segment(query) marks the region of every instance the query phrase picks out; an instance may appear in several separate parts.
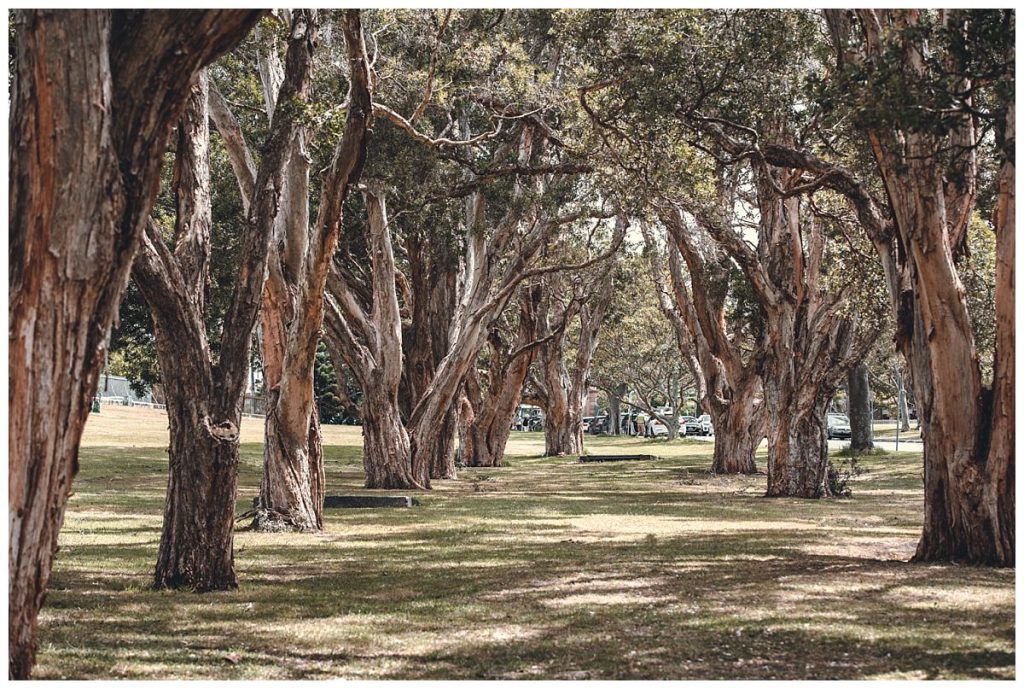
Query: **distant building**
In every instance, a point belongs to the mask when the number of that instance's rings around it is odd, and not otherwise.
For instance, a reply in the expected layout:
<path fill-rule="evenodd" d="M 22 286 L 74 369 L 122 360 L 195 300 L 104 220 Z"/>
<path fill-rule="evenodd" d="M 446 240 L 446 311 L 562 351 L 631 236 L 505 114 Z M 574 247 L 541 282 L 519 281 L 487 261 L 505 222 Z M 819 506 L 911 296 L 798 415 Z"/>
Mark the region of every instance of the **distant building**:
<path fill-rule="evenodd" d="M 101 373 L 96 397 L 100 398 L 101 402 L 125 404 L 152 404 L 154 400 L 152 390 L 147 388 L 144 395 L 138 395 L 131 387 L 128 378 Z"/>

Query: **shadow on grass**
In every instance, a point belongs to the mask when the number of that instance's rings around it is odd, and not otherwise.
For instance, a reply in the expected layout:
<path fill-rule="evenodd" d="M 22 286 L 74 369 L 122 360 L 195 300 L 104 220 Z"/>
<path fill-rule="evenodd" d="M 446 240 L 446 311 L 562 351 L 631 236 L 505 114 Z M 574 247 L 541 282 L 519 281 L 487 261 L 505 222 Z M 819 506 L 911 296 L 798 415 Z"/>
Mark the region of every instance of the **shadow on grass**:
<path fill-rule="evenodd" d="M 580 465 L 564 458 L 516 459 L 508 469 L 465 470 L 460 481 L 439 482 L 418 507 L 406 510 L 328 510 L 325 535 L 240 533 L 236 539 L 237 591 L 199 595 L 148 589 L 158 542 L 164 484 L 163 453 L 105 447 L 82 451 L 83 480 L 77 482 L 41 623 L 39 678 L 169 678 L 721 678 L 1012 677 L 1014 660 L 1013 571 L 906 564 L 920 526 L 920 463 L 916 457 L 868 458 L 869 473 L 854 482 L 854 499 L 841 501 L 763 500 L 763 477 L 714 477 L 703 471 L 712 449 L 678 445 L 664 460 L 636 465 Z M 358 447 L 346 446 L 327 450 L 328 491 L 360 491 L 362 480 Z M 259 446 L 244 446 L 240 480 L 240 507 L 259 489 Z M 473 492 L 472 477 L 488 476 L 489 492 Z"/>

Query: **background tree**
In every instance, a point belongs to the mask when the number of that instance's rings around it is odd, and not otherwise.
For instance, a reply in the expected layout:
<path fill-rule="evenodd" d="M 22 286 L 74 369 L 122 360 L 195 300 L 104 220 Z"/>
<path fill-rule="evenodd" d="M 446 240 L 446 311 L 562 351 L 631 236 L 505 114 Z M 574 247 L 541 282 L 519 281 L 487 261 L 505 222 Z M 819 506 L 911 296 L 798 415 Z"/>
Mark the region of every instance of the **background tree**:
<path fill-rule="evenodd" d="M 525 285 L 520 288 L 517 303 L 517 318 L 515 324 L 506 324 L 500 319 L 493 323 L 487 339 L 487 348 L 481 355 L 485 367 L 484 372 L 472 367 L 465 377 L 465 395 L 464 406 L 468 407 L 468 415 L 461 430 L 461 462 L 464 466 L 479 467 L 499 467 L 503 465 L 503 457 L 513 421 L 520 404 L 529 369 L 543 340 L 539 338 L 538 314 L 542 293 L 540 285 Z"/>
<path fill-rule="evenodd" d="M 583 406 L 590 389 L 590 371 L 605 315 L 612 300 L 616 258 L 608 259 L 609 255 L 617 252 L 622 243 L 627 227 L 626 217 L 619 213 L 609 243 L 611 249 L 601 254 L 595 252 L 593 236 L 586 243 L 588 254 L 584 263 L 601 265 L 585 274 L 567 273 L 548 276 L 544 285 L 545 295 L 540 312 L 540 337 L 546 341 L 540 349 L 537 363 L 539 371 L 532 381 L 533 389 L 544 404 L 545 454 L 553 456 L 578 455 L 583 451 Z M 577 323 L 570 351 L 569 347 L 569 324 L 573 320 Z M 567 242 L 555 251 L 564 252 L 572 246 Z"/>

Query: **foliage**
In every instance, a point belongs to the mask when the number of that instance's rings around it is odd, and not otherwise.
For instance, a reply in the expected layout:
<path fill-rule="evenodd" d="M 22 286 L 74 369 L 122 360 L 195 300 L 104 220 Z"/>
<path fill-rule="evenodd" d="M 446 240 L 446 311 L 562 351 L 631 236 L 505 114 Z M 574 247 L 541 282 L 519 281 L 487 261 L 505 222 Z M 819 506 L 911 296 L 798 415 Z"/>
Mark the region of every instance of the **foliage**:
<path fill-rule="evenodd" d="M 827 476 L 827 482 L 830 493 L 833 497 L 848 498 L 852 497 L 851 481 L 867 471 L 860 463 L 859 455 L 854 455 L 847 459 L 843 459 L 836 461 L 830 461 Z"/>
<path fill-rule="evenodd" d="M 324 343 L 320 342 L 317 350 L 314 371 L 314 393 L 321 424 L 340 424 L 345 418 L 345 408 L 337 393 L 339 381 L 333 364 Z"/>

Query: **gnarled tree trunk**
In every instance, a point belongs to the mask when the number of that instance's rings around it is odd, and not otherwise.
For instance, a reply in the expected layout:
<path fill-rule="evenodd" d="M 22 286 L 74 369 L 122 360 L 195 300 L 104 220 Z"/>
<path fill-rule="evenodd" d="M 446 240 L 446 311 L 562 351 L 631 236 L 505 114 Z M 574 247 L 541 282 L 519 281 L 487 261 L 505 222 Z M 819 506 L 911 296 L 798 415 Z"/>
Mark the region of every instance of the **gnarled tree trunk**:
<path fill-rule="evenodd" d="M 230 589 L 237 586 L 233 563 L 233 537 L 239 450 L 239 426 L 253 331 L 255 327 L 277 206 L 284 185 L 283 171 L 288 145 L 298 124 L 291 112 L 279 118 L 270 133 L 253 186 L 266 190 L 256 203 L 245 202 L 247 226 L 243 242 L 239 275 L 222 328 L 220 354 L 215 362 L 206 336 L 206 296 L 211 250 L 211 199 L 209 157 L 208 79 L 204 70 L 198 78 L 188 108 L 178 127 L 179 137 L 174 180 L 177 213 L 172 254 L 153 224 L 149 226 L 132 273 L 153 314 L 158 356 L 171 424 L 170 464 L 166 505 L 155 579 L 157 588 L 185 588 L 201 591 Z M 281 85 L 281 97 L 292 102 L 308 99 L 312 64 L 307 44 L 301 39 L 289 44 L 288 75 Z M 242 135 L 229 111 L 216 115 L 222 133 Z"/>
<path fill-rule="evenodd" d="M 545 402 L 545 456 L 579 455 L 583 450 L 583 407 L 588 395 L 591 366 L 606 312 L 611 302 L 615 260 L 605 257 L 597 273 L 586 283 L 575 287 L 582 292 L 574 295 L 568 304 L 561 307 L 556 315 L 557 326 L 551 320 L 551 304 L 544 305 L 540 318 L 541 332 L 547 342 L 540 348 L 541 380 L 535 380 L 535 386 Z M 571 371 L 565 366 L 564 357 L 567 324 L 575 315 L 579 315 L 579 332 Z M 620 245 L 628 225 L 625 216 L 620 214 L 616 219 L 612 242 L 613 250 Z"/>
<path fill-rule="evenodd" d="M 458 255 L 453 245 L 444 239 L 425 238 L 421 228 L 408 233 L 406 247 L 409 258 L 409 297 L 412 303 L 410 324 L 403 334 L 403 347 L 407 364 L 403 372 L 402 389 L 403 414 L 406 419 L 410 418 L 414 409 L 429 387 L 439 365 L 449 350 L 451 322 L 457 306 Z M 455 427 L 458 419 L 457 406 L 453 404 L 443 411 L 443 416 L 435 421 L 439 429 L 439 440 L 433 447 L 433 454 L 429 456 L 420 455 L 417 461 L 427 462 L 430 479 L 452 479 L 456 477 L 454 445 Z"/>
<path fill-rule="evenodd" d="M 284 270 L 279 274 L 272 269 L 268 278 L 267 296 L 279 294 L 285 308 L 276 310 L 274 298 L 266 305 L 263 329 L 264 339 L 265 379 L 270 390 L 264 453 L 264 473 L 254 526 L 263 530 L 292 529 L 315 532 L 322 528 L 323 478 L 322 449 L 313 391 L 313 372 L 317 345 L 324 316 L 324 298 L 327 276 L 339 236 L 344 200 L 361 175 L 372 116 L 371 81 L 359 10 L 347 10 L 341 20 L 350 71 L 349 105 L 344 132 L 324 175 L 318 218 L 307 236 L 305 222 L 294 222 L 294 217 L 307 218 L 308 168 L 305 133 L 296 136 L 296 149 L 292 154 L 288 230 L 281 260 Z M 293 34 L 302 30 L 310 44 L 316 40 L 316 16 L 307 11 L 303 28 L 293 28 Z M 278 277 L 284 277 L 284 289 Z"/>
<path fill-rule="evenodd" d="M 914 559 L 921 561 L 955 561 L 1012 567 L 1015 559 L 1015 529 L 1013 471 L 1013 296 L 1015 107 L 1012 98 L 988 104 L 998 118 L 995 145 L 1002 164 L 998 178 L 996 298 L 996 372 L 992 389 L 984 389 L 962 283 L 953 256 L 961 251 L 975 198 L 977 175 L 974 149 L 977 140 L 973 96 L 965 96 L 965 110 L 948 114 L 950 126 L 940 134 L 894 121 L 888 128 L 871 122 L 861 124 L 883 179 L 892 212 L 892 222 L 864 223 L 887 272 L 893 308 L 897 318 L 897 345 L 908 360 L 924 447 L 925 515 L 923 531 Z M 915 10 L 863 10 L 856 10 L 859 36 L 845 12 L 826 10 L 840 70 L 853 66 L 871 80 L 882 56 L 900 61 L 897 73 L 924 82 L 936 78 L 935 65 L 962 75 L 957 87 L 968 95 L 974 92 L 969 65 L 958 64 L 961 57 L 949 51 L 925 62 L 922 27 L 935 18 Z M 1003 46 L 992 46 L 1013 61 L 1012 37 Z M 869 202 L 857 206 L 863 216 L 880 215 Z M 948 26 L 951 33 L 965 27 Z"/>
<path fill-rule="evenodd" d="M 764 406 L 761 400 L 757 399 L 761 392 L 760 376 L 752 375 L 735 383 L 729 403 L 724 405 L 710 404 L 708 411 L 714 424 L 715 438 L 712 471 L 717 474 L 756 474 L 755 453 L 764 435 Z"/>
<path fill-rule="evenodd" d="M 728 257 L 702 228 L 687 228 L 680 207 L 669 202 L 659 209 L 659 215 L 669 234 L 668 263 L 671 285 L 667 284 L 659 255 L 644 226 L 645 239 L 651 252 L 652 268 L 661 309 L 673 326 L 680 351 L 697 385 L 700 406 L 711 416 L 715 431 L 712 471 L 716 473 L 735 473 L 750 474 L 756 472 L 755 453 L 764 435 L 764 405 L 760 399 L 761 387 L 760 371 L 767 357 L 764 341 L 755 342 L 751 352 L 744 357 L 741 344 L 745 338 L 728 332 L 725 314 L 725 302 L 730 290 Z M 728 214 L 733 206 L 733 193 L 720 174 L 717 211 Z M 713 222 L 707 213 L 694 213 L 695 218 L 705 228 Z M 690 287 L 686 283 L 683 260 L 690 277 Z"/>
<path fill-rule="evenodd" d="M 767 468 L 768 480 L 767 497 L 782 496 L 809 498 L 822 498 L 830 495 L 827 477 L 829 462 L 828 458 L 825 419 L 827 400 L 819 400 L 805 407 L 795 408 L 785 403 L 793 398 L 784 392 L 774 390 L 770 382 L 766 381 L 768 402 L 773 423 L 769 424 L 768 438 L 770 447 Z"/>
<path fill-rule="evenodd" d="M 212 410 L 209 403 L 220 391 L 214 389 L 207 361 L 184 355 L 182 349 L 158 345 L 162 375 L 167 393 L 167 410 L 170 423 L 169 472 L 163 524 L 154 579 L 155 588 L 182 588 L 199 592 L 235 589 L 237 585 L 233 556 L 233 540 L 239 449 L 238 429 L 240 402 L 232 408 Z"/>
<path fill-rule="evenodd" d="M 495 329 L 489 338 L 490 362 L 487 393 L 482 391 L 476 372 L 472 370 L 466 377 L 466 389 L 473 413 L 472 420 L 466 424 L 462 460 L 466 466 L 481 467 L 501 467 L 512 424 L 520 403 L 529 368 L 535 358 L 538 327 L 536 312 L 541 293 L 537 286 L 521 288 L 519 302 L 519 324 L 516 338 L 509 344 L 510 352 Z"/>
<path fill-rule="evenodd" d="M 362 413 L 364 442 L 363 456 L 367 488 L 404 488 L 425 489 L 429 487 L 429 475 L 427 466 L 413 464 L 409 437 L 401 417 L 399 391 L 403 368 L 401 318 L 395 284 L 395 263 L 383 187 L 370 181 L 364 194 L 367 211 L 367 243 L 371 257 L 371 293 L 372 311 L 369 315 L 357 299 L 355 287 L 335 264 L 330 275 L 328 295 L 325 300 L 327 336 L 335 345 L 358 380 L 363 391 Z"/>
<path fill-rule="evenodd" d="M 9 673 L 12 678 L 28 678 L 35 660 L 37 615 L 44 599 L 62 519 L 77 466 L 78 446 L 104 358 L 104 347 L 158 185 L 160 164 L 172 127 L 182 113 L 194 73 L 239 41 L 260 16 L 260 11 L 25 11 L 17 13 L 10 131 L 9 478 Z"/>
<path fill-rule="evenodd" d="M 412 466 L 409 438 L 398 412 L 397 400 L 382 394 L 386 392 L 376 385 L 364 390 L 363 415 L 364 463 L 367 488 L 423 488 L 423 475 L 417 476 Z"/>

